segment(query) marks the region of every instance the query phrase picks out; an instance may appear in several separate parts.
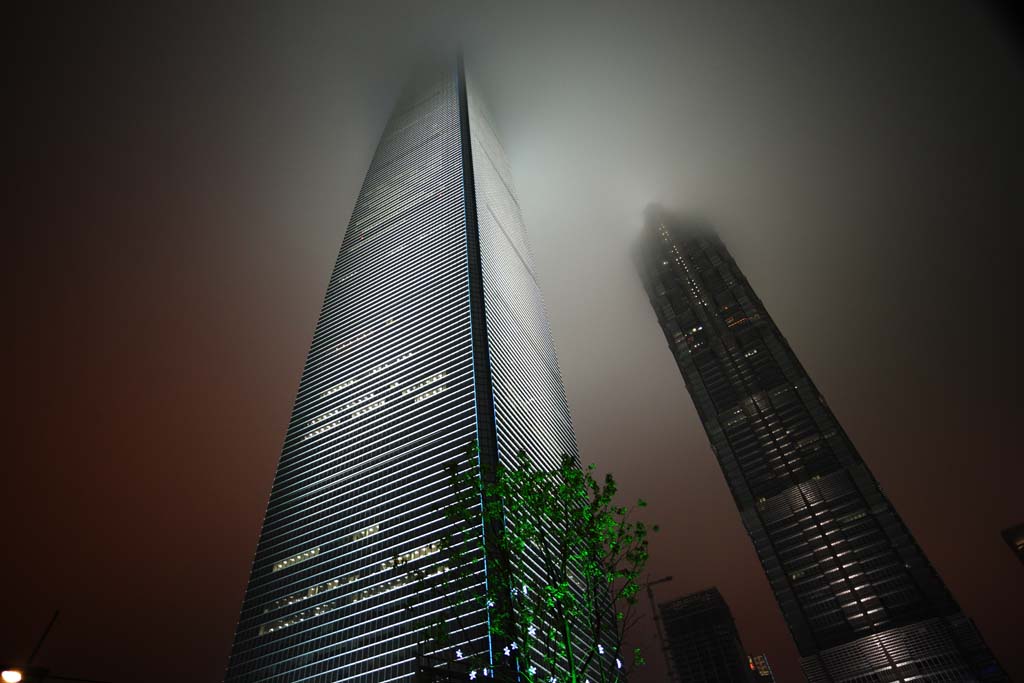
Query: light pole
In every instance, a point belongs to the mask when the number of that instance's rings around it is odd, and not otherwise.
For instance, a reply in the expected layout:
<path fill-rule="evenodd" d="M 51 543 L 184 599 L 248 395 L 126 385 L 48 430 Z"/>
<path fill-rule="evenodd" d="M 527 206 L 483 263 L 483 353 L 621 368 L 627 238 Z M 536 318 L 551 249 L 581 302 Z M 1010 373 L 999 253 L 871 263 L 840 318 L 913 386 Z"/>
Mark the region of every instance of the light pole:
<path fill-rule="evenodd" d="M 32 664 L 57 619 L 59 615 L 59 609 L 54 614 L 39 640 L 37 642 L 25 666 L 5 668 L 0 674 L 0 679 L 4 683 L 44 683 L 48 681 L 72 681 L 82 683 L 110 683 L 91 679 L 51 675 L 47 669 L 39 667 L 33 667 Z"/>

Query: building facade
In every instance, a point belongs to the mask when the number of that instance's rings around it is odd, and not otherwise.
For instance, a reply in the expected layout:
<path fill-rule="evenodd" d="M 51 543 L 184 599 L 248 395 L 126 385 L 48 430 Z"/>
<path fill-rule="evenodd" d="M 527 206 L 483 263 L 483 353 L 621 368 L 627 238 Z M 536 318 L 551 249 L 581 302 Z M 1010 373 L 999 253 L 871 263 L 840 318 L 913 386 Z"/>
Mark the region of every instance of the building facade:
<path fill-rule="evenodd" d="M 228 683 L 387 681 L 413 678 L 423 648 L 419 625 L 436 613 L 457 633 L 465 653 L 493 660 L 495 644 L 488 634 L 487 609 L 465 605 L 453 618 L 448 607 L 459 600 L 422 591 L 422 579 L 447 571 L 441 540 L 450 524 L 443 515 L 443 505 L 454 497 L 446 469 L 475 439 L 481 460 L 494 464 L 524 448 L 536 462 L 557 466 L 563 453 L 578 457 L 564 390 L 510 172 L 487 111 L 460 63 L 427 68 L 404 89 L 386 126 L 361 189 L 332 274 L 302 376 L 251 571 L 226 675 Z M 466 550 L 476 568 L 459 590 L 482 595 L 487 576 L 485 558 L 471 547 Z"/>
<path fill-rule="evenodd" d="M 681 683 L 754 683 L 753 668 L 742 644 L 730 610 L 717 588 L 711 588 L 659 605 L 659 610 L 665 634 L 667 648 L 673 678 Z"/>
<path fill-rule="evenodd" d="M 682 220 L 659 207 L 648 208 L 644 232 L 635 254 L 640 275 L 732 494 L 801 655 L 803 668 L 811 683 L 920 680 L 1008 680 L 970 620 L 966 618 L 885 495 L 720 239 L 705 224 Z"/>

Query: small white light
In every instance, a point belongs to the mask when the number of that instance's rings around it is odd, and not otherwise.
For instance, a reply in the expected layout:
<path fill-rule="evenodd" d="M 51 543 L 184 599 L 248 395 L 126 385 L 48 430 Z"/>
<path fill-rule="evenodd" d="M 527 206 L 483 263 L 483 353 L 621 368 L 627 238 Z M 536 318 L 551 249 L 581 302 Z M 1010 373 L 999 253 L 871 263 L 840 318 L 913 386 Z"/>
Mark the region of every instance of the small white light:
<path fill-rule="evenodd" d="M 6 683 L 19 683 L 22 679 L 22 672 L 15 670 L 5 670 L 0 674 L 0 678 Z"/>

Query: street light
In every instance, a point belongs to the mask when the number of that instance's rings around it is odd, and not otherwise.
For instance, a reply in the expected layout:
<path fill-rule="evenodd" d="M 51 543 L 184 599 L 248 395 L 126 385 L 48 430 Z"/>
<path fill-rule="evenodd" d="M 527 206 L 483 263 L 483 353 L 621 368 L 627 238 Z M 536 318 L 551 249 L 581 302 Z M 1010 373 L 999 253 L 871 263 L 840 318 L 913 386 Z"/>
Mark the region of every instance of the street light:
<path fill-rule="evenodd" d="M 22 680 L 22 673 L 15 669 L 9 669 L 0 673 L 0 677 L 4 683 L 20 683 Z"/>

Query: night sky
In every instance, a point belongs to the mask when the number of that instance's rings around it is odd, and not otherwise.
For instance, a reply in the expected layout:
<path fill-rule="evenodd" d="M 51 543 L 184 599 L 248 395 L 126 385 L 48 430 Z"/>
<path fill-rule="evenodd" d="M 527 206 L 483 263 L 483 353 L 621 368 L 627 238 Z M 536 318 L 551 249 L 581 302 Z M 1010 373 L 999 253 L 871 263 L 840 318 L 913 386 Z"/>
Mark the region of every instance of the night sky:
<path fill-rule="evenodd" d="M 1024 206 L 1024 55 L 1000 16 L 972 3 L 824 3 L 296 3 L 152 8 L 139 3 L 88 10 L 50 6 L 7 19 L 14 208 L 8 218 L 8 428 L 0 534 L 5 550 L 0 577 L 0 662 L 26 657 L 55 609 L 62 613 L 37 662 L 58 673 L 123 683 L 218 682 L 223 674 L 269 490 L 319 306 L 361 182 L 396 94 L 412 64 L 461 44 L 494 113 L 517 183 L 584 461 L 616 474 L 625 496 L 648 499 L 647 518 L 663 526 L 651 547 L 650 575 L 676 577 L 656 590 L 664 600 L 716 584 L 731 606 L 747 650 L 767 654 L 781 682 L 800 681 L 796 652 L 628 254 L 652 200 L 712 222 L 927 555 L 1015 680 L 1023 680 L 1024 571 L 998 533 L 1024 519 L 1020 433 L 1020 264 Z M 652 662 L 637 683 L 664 680 L 652 629 L 647 623 L 634 634 Z"/>

